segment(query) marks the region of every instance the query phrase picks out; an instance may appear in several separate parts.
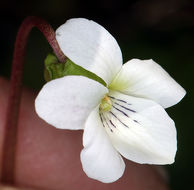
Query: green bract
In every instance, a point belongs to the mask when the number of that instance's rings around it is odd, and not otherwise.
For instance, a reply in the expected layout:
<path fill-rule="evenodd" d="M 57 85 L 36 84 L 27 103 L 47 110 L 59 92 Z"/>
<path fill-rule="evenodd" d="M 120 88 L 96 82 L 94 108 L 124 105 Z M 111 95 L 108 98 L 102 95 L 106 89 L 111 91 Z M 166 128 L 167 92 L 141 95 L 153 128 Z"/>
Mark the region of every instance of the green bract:
<path fill-rule="evenodd" d="M 47 82 L 52 80 L 55 79 L 70 75 L 77 75 L 84 76 L 99 82 L 100 83 L 105 86 L 106 86 L 106 84 L 104 80 L 99 77 L 95 74 L 91 72 L 72 62 L 71 60 L 67 59 L 65 63 L 59 63 L 57 58 L 56 56 L 52 54 L 48 54 L 48 55 L 45 60 L 45 64 L 44 77 Z"/>

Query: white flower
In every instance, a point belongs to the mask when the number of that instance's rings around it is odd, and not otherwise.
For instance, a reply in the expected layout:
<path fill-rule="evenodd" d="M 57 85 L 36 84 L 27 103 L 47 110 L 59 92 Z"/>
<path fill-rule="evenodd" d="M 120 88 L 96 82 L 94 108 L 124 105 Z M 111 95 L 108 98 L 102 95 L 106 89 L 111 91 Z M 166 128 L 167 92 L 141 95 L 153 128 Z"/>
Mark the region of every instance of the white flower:
<path fill-rule="evenodd" d="M 159 164 L 170 164 L 174 162 L 177 146 L 175 125 L 164 109 L 177 103 L 182 99 L 185 94 L 185 90 L 174 80 L 169 75 L 165 70 L 152 60 L 143 60 L 134 59 L 126 63 L 122 67 L 122 55 L 119 47 L 116 41 L 103 27 L 92 21 L 80 18 L 69 20 L 57 29 L 56 34 L 57 40 L 62 50 L 67 57 L 75 63 L 92 72 L 99 76 L 107 83 L 107 87 L 95 81 L 83 76 L 66 76 L 49 82 L 43 87 L 38 96 L 35 103 L 37 113 L 43 119 L 50 124 L 58 128 L 75 130 L 84 129 L 83 140 L 84 148 L 81 153 L 81 160 L 83 169 L 88 176 L 106 183 L 112 182 L 121 177 L 125 169 L 125 165 L 121 156 L 138 163 Z"/>

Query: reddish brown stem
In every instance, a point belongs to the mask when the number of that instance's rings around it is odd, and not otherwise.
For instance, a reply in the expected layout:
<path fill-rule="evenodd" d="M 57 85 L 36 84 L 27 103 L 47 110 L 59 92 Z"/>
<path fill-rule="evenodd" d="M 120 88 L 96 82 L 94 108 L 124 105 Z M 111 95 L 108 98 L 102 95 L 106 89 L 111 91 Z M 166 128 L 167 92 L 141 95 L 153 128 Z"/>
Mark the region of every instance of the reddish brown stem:
<path fill-rule="evenodd" d="M 11 81 L 9 98 L 7 111 L 6 116 L 5 131 L 3 147 L 2 169 L 1 172 L 1 182 L 9 184 L 14 184 L 15 162 L 15 158 L 17 138 L 17 132 L 18 126 L 17 128 L 18 121 L 20 101 L 21 99 L 22 81 L 24 62 L 25 51 L 28 37 L 30 32 L 33 27 L 37 27 L 44 35 L 53 49 L 60 62 L 65 62 L 65 57 L 60 49 L 55 37 L 55 33 L 51 26 L 44 20 L 40 18 L 34 17 L 27 17 L 20 26 L 17 36 L 14 49 L 13 59 L 12 66 Z"/>

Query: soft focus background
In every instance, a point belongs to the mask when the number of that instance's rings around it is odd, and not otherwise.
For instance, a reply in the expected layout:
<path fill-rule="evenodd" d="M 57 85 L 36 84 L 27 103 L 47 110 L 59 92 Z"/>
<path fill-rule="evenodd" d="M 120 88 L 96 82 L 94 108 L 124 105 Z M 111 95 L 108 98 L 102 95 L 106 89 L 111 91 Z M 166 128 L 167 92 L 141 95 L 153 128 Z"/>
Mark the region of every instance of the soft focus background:
<path fill-rule="evenodd" d="M 194 145 L 193 141 L 194 137 L 193 115 L 194 95 L 194 86 L 193 88 L 194 76 L 194 1 L 190 0 L 134 0 L 123 3 L 115 0 L 82 1 L 74 0 L 69 1 L 65 0 L 51 0 L 43 1 L 34 0 L 33 2 L 27 1 L 20 1 L 2 0 L 0 3 L 0 17 L 1 29 L 0 34 L 1 40 L 0 53 L 1 51 L 0 74 L 6 77 L 10 76 L 11 63 L 14 43 L 18 28 L 24 18 L 30 15 L 40 16 L 46 19 L 55 29 L 66 21 L 67 19 L 75 17 L 83 17 L 94 20 L 105 27 L 117 40 L 122 50 L 124 59 L 126 61 L 132 58 L 147 59 L 151 58 L 161 65 L 187 90 L 187 94 L 183 101 L 177 105 L 167 110 L 170 116 L 175 120 L 178 133 L 178 150 L 175 164 L 167 166 L 170 176 L 170 184 L 173 190 L 190 189 L 194 189 Z M 43 65 L 44 59 L 48 53 L 52 51 L 41 33 L 37 30 L 33 30 L 30 36 L 27 51 L 24 80 L 26 86 L 39 90 L 44 83 L 43 76 Z"/>

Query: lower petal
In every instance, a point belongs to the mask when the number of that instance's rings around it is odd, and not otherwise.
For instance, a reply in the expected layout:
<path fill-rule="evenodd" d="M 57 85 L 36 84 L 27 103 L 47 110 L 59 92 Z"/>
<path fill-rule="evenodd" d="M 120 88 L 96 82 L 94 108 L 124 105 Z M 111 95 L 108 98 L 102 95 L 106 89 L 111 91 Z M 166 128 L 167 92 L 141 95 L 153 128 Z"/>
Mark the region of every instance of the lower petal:
<path fill-rule="evenodd" d="M 81 160 L 83 168 L 88 177 L 107 183 L 113 182 L 115 181 L 122 176 L 125 168 L 125 166 L 124 162 L 122 158 L 112 145 L 108 136 L 106 133 L 105 129 L 103 127 L 99 114 L 99 108 L 97 107 L 89 116 L 86 122 L 84 132 L 83 138 L 83 142 L 84 148 L 81 153 Z"/>
<path fill-rule="evenodd" d="M 175 126 L 173 121 L 161 106 L 151 100 L 129 96 L 113 91 L 109 93 L 109 95 L 113 102 L 113 106 L 110 112 L 106 112 L 103 114 L 104 118 L 104 122 L 106 130 L 115 148 L 125 157 L 130 160 L 134 161 L 138 163 L 157 164 L 169 164 L 173 163 L 176 152 L 177 147 L 176 132 Z"/>

